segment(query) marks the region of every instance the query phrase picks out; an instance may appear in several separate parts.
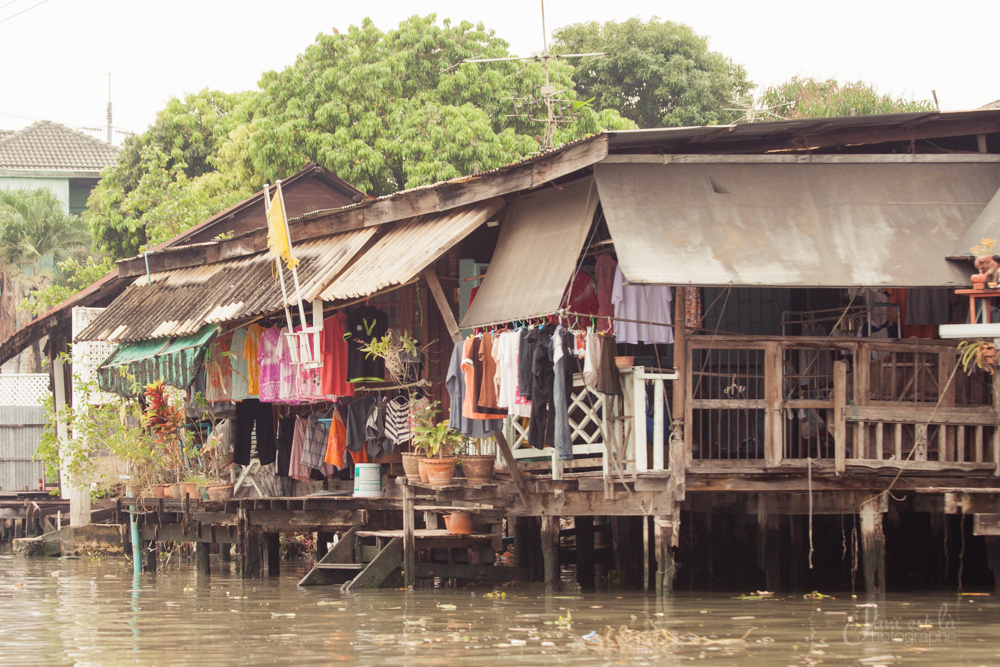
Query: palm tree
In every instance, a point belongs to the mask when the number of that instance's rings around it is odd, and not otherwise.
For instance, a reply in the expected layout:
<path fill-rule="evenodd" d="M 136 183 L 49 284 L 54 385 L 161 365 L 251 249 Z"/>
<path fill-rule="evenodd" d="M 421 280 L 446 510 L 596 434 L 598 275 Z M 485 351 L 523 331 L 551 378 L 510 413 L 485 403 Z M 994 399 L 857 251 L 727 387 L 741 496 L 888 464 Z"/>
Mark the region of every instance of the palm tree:
<path fill-rule="evenodd" d="M 0 298 L 0 337 L 8 337 L 22 325 L 18 307 L 28 291 L 50 284 L 57 274 L 59 263 L 66 260 L 72 252 L 90 249 L 92 242 L 89 229 L 79 216 L 66 214 L 58 198 L 46 188 L 32 191 L 22 190 L 0 192 Z M 41 372 L 41 359 L 37 340 L 33 345 L 35 372 Z"/>

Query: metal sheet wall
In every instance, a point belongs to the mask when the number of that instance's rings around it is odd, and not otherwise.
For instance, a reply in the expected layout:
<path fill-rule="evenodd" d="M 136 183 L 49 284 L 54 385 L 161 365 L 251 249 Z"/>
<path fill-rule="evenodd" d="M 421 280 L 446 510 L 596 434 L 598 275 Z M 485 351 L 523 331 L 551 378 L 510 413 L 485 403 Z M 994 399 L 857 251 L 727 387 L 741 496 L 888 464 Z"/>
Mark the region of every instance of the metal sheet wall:
<path fill-rule="evenodd" d="M 26 406 L 0 406 L 0 488 L 7 490 L 36 489 L 39 480 L 43 475 L 42 463 L 32 460 L 44 428 L 44 411 L 42 407 Z"/>

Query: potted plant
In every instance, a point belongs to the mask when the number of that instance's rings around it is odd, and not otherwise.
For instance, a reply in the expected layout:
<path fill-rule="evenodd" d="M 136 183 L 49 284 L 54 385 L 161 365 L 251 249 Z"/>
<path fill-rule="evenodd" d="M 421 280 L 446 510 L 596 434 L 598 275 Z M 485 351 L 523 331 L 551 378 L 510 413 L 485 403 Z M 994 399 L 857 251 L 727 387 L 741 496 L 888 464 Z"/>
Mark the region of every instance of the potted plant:
<path fill-rule="evenodd" d="M 465 477 L 467 482 L 477 484 L 487 483 L 494 478 L 495 456 L 481 453 L 477 442 L 476 447 L 476 454 L 461 454 L 459 460 Z"/>
<path fill-rule="evenodd" d="M 398 333 L 390 330 L 384 335 L 360 346 L 359 349 L 370 358 L 379 358 L 383 360 L 387 372 L 394 383 L 398 385 L 416 383 L 419 379 L 419 371 L 424 352 L 431 344 L 419 346 L 415 338 L 410 337 L 407 332 Z"/>
<path fill-rule="evenodd" d="M 435 485 L 447 485 L 453 478 L 457 459 L 451 455 L 463 445 L 463 438 L 459 433 L 450 427 L 447 421 L 434 421 L 440 411 L 439 402 L 435 401 L 416 413 L 412 441 L 413 449 L 425 455 L 421 462 L 427 470 L 428 482 Z"/>
<path fill-rule="evenodd" d="M 982 238 L 979 244 L 970 249 L 975 258 L 974 264 L 979 273 L 971 275 L 972 288 L 981 290 L 987 286 L 996 287 L 1000 279 L 1000 265 L 997 261 L 996 256 L 1000 243 L 997 239 Z"/>

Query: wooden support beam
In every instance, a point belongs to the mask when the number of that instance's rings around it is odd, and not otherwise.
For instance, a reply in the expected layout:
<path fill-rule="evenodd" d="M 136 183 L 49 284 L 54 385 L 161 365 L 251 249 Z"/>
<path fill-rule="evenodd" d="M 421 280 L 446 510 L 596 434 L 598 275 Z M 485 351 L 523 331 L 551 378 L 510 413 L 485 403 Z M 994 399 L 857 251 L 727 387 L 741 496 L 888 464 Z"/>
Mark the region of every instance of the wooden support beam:
<path fill-rule="evenodd" d="M 654 520 L 654 536 L 657 570 L 655 580 L 655 587 L 657 596 L 665 598 L 672 596 L 674 582 L 676 575 L 676 564 L 674 559 L 673 548 L 677 541 L 678 535 L 678 527 L 675 517 L 656 516 Z"/>
<path fill-rule="evenodd" d="M 158 546 L 160 542 L 154 541 L 144 541 L 145 549 L 143 553 L 144 555 L 144 570 L 148 572 L 156 572 L 157 568 L 157 564 L 159 550 Z"/>
<path fill-rule="evenodd" d="M 560 530 L 558 517 L 550 516 L 541 516 L 541 546 L 544 565 L 544 581 L 546 594 L 551 594 L 559 590 L 559 534 Z"/>
<path fill-rule="evenodd" d="M 206 575 L 210 574 L 210 544 L 206 542 L 199 542 L 195 544 L 195 565 L 196 572 L 200 575 Z"/>
<path fill-rule="evenodd" d="M 403 535 L 402 544 L 404 585 L 411 590 L 416 584 L 416 546 L 414 528 L 415 511 L 414 506 L 414 491 L 405 478 L 400 478 L 399 482 L 402 487 L 403 499 Z"/>
<path fill-rule="evenodd" d="M 263 539 L 266 550 L 267 558 L 267 575 L 270 577 L 276 577 L 280 575 L 281 560 L 280 549 L 280 534 L 275 532 L 269 532 L 265 534 Z"/>
<path fill-rule="evenodd" d="M 993 573 L 994 579 L 995 593 L 1000 595 L 1000 537 L 996 536 L 987 536 L 985 539 L 986 551 L 988 566 Z"/>
<path fill-rule="evenodd" d="M 242 508 L 238 510 L 237 522 L 240 550 L 240 572 L 242 578 L 260 578 L 263 573 L 263 564 L 261 550 L 261 532 L 260 527 L 249 523 L 249 510 Z"/>
<path fill-rule="evenodd" d="M 592 590 L 595 586 L 594 537 L 594 516 L 576 516 L 574 522 L 575 528 L 577 581 L 583 590 Z"/>
<path fill-rule="evenodd" d="M 841 476 L 846 470 L 847 429 L 846 422 L 847 364 L 843 361 L 836 361 L 833 368 L 834 394 L 834 422 L 833 427 L 834 441 L 834 466 L 835 474 Z"/>
<path fill-rule="evenodd" d="M 859 509 L 862 544 L 862 562 L 867 593 L 872 596 L 883 596 L 885 592 L 885 538 L 882 526 L 882 519 L 883 515 L 876 502 L 864 502 Z"/>
<path fill-rule="evenodd" d="M 765 589 L 773 592 L 781 590 L 780 535 L 779 515 L 769 512 L 770 499 L 768 494 L 760 493 L 758 496 L 757 505 L 758 541 L 758 564 L 765 574 Z"/>
<path fill-rule="evenodd" d="M 426 282 L 453 342 L 456 343 L 462 339 L 458 323 L 433 267 L 429 266 L 422 271 L 421 275 Z"/>
<path fill-rule="evenodd" d="M 990 514 L 974 514 L 973 527 L 973 534 L 977 536 L 983 536 L 1000 537 L 1000 514 L 994 513 Z"/>
<path fill-rule="evenodd" d="M 530 495 L 520 469 L 516 460 L 513 455 L 504 435 L 502 430 L 497 432 L 494 436 L 499 450 L 504 461 L 507 470 L 511 476 L 523 505 L 528 506 L 530 502 Z"/>

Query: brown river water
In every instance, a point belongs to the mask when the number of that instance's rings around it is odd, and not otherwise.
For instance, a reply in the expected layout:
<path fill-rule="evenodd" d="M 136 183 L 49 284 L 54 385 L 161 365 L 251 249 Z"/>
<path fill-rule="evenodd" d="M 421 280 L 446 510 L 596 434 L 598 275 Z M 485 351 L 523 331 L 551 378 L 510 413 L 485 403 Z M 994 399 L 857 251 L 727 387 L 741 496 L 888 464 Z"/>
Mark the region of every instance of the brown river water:
<path fill-rule="evenodd" d="M 1000 665 L 1000 600 L 992 596 L 961 596 L 943 593 L 890 595 L 875 606 L 845 593 L 833 599 L 807 600 L 800 594 L 764 599 L 734 599 L 731 595 L 682 593 L 667 602 L 636 592 L 609 592 L 547 596 L 529 586 L 496 592 L 466 589 L 383 590 L 344 595 L 333 587 L 298 588 L 296 584 L 307 565 L 285 565 L 281 577 L 246 582 L 234 574 L 231 565 L 213 561 L 211 577 L 199 577 L 189 562 L 173 563 L 134 582 L 129 563 L 115 559 L 28 559 L 0 554 L 0 665 L 254 665 L 259 664 L 460 665 L 684 665 L 699 661 L 717 665 Z"/>

